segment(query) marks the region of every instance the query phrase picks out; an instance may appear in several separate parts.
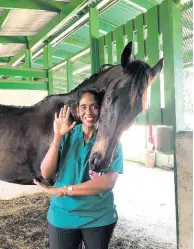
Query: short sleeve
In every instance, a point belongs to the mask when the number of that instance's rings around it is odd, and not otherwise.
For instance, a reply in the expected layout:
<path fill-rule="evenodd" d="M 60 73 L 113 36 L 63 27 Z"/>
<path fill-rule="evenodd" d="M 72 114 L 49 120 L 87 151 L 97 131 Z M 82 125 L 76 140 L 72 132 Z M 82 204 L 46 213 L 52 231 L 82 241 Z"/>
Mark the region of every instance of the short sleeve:
<path fill-rule="evenodd" d="M 122 144 L 121 146 L 120 142 L 115 150 L 113 158 L 113 161 L 108 169 L 104 170 L 104 172 L 119 172 L 121 175 L 123 172 L 123 157 Z"/>

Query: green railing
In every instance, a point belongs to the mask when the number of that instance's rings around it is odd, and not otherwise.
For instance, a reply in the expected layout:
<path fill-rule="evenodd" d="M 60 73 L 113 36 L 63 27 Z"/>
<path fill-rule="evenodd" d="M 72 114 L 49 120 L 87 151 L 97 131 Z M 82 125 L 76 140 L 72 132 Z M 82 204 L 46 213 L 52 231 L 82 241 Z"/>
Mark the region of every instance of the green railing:
<path fill-rule="evenodd" d="M 15 89 L 44 90 L 48 90 L 48 70 L 43 69 L 41 70 L 39 69 L 23 68 L 5 67 L 1 66 L 0 69 L 0 76 L 1 74 L 0 83 L 0 89 Z"/>

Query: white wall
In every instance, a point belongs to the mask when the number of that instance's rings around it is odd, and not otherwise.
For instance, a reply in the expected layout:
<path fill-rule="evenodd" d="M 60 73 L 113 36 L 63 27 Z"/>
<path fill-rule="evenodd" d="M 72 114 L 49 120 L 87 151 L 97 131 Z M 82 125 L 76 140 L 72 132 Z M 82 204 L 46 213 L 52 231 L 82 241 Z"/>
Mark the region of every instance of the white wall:
<path fill-rule="evenodd" d="M 147 151 L 146 146 L 146 133 L 147 131 L 145 126 L 139 126 L 133 125 L 127 130 L 123 133 L 120 140 L 122 144 L 123 150 L 124 159 L 139 162 L 145 164 L 146 154 Z M 170 155 L 165 154 L 158 151 L 155 151 L 155 158 L 156 166 L 162 168 L 174 169 L 174 155 L 170 154 Z"/>
<path fill-rule="evenodd" d="M 7 105 L 27 106 L 33 105 L 35 104 L 44 98 L 48 95 L 48 91 L 32 90 L 0 90 L 0 104 Z"/>

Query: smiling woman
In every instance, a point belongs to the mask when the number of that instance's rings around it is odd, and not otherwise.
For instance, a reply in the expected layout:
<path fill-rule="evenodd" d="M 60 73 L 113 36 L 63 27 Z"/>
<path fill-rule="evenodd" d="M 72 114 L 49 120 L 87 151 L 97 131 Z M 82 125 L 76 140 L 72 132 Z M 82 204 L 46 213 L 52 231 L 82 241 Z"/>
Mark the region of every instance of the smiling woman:
<path fill-rule="evenodd" d="M 87 249 L 107 249 L 112 234 L 118 218 L 114 202 L 113 194 L 112 190 L 116 182 L 119 173 L 123 172 L 123 161 L 121 145 L 119 144 L 114 154 L 114 159 L 109 168 L 102 171 L 97 174 L 89 170 L 89 155 L 96 138 L 97 126 L 100 113 L 100 109 L 101 99 L 94 91 L 84 91 L 79 94 L 77 109 L 77 114 L 82 124 L 75 126 L 75 122 L 69 125 L 70 107 L 63 106 L 59 114 L 55 113 L 54 128 L 54 137 L 50 147 L 46 155 L 41 164 L 41 173 L 44 178 L 50 178 L 57 174 L 57 178 L 54 187 L 49 187 L 35 180 L 34 183 L 43 188 L 45 192 L 53 195 L 51 201 L 48 213 L 49 231 L 49 237 L 50 249 L 74 249 L 78 248 L 82 239 Z"/>

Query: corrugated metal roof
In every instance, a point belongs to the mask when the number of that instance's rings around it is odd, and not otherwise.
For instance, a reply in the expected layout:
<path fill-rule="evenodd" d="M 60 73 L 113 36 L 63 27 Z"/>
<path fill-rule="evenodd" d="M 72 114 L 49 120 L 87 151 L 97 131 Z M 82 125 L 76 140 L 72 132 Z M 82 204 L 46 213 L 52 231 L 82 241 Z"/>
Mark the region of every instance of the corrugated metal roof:
<path fill-rule="evenodd" d="M 11 43 L 7 44 L 0 44 L 0 57 L 10 57 L 16 55 L 20 50 L 24 48 L 25 45 L 21 44 L 14 44 Z"/>
<path fill-rule="evenodd" d="M 34 36 L 50 21 L 58 14 L 46 11 L 26 10 L 21 9 L 19 10 L 10 10 L 10 12 L 7 19 L 0 32 L 0 36 Z"/>

